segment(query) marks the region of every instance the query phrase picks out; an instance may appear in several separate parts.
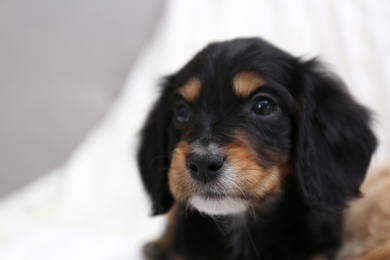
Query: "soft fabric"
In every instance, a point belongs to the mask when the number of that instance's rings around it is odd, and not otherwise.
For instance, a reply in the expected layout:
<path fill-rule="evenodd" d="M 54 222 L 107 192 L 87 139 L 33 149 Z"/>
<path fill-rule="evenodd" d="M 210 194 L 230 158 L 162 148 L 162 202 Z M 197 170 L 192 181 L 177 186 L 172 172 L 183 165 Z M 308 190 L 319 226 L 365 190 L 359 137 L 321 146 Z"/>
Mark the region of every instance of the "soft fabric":
<path fill-rule="evenodd" d="M 122 93 L 105 118 L 90 134 L 64 165 L 29 186 L 1 201 L 0 206 L 0 259 L 139 259 L 141 245 L 161 232 L 164 220 L 160 217 L 150 218 L 150 204 L 141 184 L 135 161 L 135 154 L 138 143 L 139 130 L 158 92 L 157 86 L 161 76 L 174 72 L 209 42 L 248 36 L 262 37 L 292 54 L 310 57 L 320 55 L 345 81 L 356 98 L 376 112 L 376 131 L 381 141 L 381 145 L 373 161 L 377 163 L 390 155 L 390 105 L 388 101 L 390 96 L 390 36 L 387 31 L 390 26 L 390 2 L 385 0 L 313 1 L 268 0 L 264 1 L 205 0 L 193 1 L 171 0 L 166 2 L 165 14 L 154 38 L 145 49 L 130 73 Z"/>

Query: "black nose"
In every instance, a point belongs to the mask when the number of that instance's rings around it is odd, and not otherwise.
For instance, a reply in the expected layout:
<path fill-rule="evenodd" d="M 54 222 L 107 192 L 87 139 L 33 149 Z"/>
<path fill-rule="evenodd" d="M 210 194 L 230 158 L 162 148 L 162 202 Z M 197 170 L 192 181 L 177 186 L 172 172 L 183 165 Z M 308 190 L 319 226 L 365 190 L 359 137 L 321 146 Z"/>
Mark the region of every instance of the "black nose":
<path fill-rule="evenodd" d="M 187 159 L 187 166 L 193 178 L 197 180 L 201 181 L 205 183 L 209 182 L 215 179 L 219 175 L 220 170 L 224 163 L 224 156 L 217 154 L 211 154 L 205 153 L 207 154 L 191 154 Z"/>

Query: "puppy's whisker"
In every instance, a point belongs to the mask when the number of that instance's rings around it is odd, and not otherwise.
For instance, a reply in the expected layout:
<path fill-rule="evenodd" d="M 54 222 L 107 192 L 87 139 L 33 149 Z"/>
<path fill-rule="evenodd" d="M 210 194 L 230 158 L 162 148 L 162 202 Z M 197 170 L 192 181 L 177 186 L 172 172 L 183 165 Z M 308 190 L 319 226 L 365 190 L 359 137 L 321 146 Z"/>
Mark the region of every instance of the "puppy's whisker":
<path fill-rule="evenodd" d="M 245 199 L 247 199 L 247 197 L 243 190 L 241 188 L 237 183 L 233 182 L 232 181 L 233 186 L 239 190 Z"/>
<path fill-rule="evenodd" d="M 166 187 L 160 192 L 159 197 L 161 199 L 169 192 L 169 188 L 167 187 Z"/>
<path fill-rule="evenodd" d="M 154 162 L 158 159 L 164 158 L 168 158 L 169 160 L 169 156 L 165 155 L 161 155 L 159 156 L 154 157 L 150 162 L 149 167 L 150 168 L 151 168 Z"/>
<path fill-rule="evenodd" d="M 159 172 L 164 171 L 164 172 L 169 170 L 171 168 L 167 167 L 163 167 L 165 168 L 160 168 L 155 171 Z"/>
<path fill-rule="evenodd" d="M 188 211 L 192 211 L 190 210 L 192 209 L 190 204 L 188 203 L 186 203 L 185 206 L 184 212 L 186 217 L 188 217 Z"/>
<path fill-rule="evenodd" d="M 251 205 L 250 207 L 250 211 L 254 220 L 255 223 L 257 223 L 257 219 L 256 215 L 257 215 L 254 207 Z"/>

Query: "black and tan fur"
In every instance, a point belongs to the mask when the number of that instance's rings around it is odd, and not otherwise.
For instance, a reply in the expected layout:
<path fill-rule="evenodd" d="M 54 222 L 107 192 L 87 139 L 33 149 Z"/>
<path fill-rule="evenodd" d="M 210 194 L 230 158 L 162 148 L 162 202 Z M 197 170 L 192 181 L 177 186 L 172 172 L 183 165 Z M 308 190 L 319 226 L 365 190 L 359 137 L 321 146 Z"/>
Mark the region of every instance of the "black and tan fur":
<path fill-rule="evenodd" d="M 143 129 L 138 159 L 144 185 L 151 197 L 154 214 L 164 214 L 174 207 L 170 214 L 169 227 L 163 239 L 146 247 L 146 258 L 165 259 L 310 259 L 319 256 L 333 260 L 340 246 L 341 236 L 342 211 L 350 199 L 360 196 L 360 188 L 377 142 L 370 128 L 370 113 L 353 99 L 340 79 L 328 71 L 316 59 L 306 61 L 292 56 L 260 39 L 251 38 L 210 44 L 180 70 L 165 79 L 160 99 L 156 103 Z M 232 200 L 237 207 L 221 203 Z M 201 202 L 197 204 L 191 200 L 197 195 Z"/>

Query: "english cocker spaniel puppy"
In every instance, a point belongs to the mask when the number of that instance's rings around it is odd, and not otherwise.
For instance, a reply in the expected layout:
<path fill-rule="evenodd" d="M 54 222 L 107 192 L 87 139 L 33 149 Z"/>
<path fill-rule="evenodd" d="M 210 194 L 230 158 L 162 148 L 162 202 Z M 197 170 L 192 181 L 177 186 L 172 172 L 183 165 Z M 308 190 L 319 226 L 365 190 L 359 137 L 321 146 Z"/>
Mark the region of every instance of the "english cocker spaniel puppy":
<path fill-rule="evenodd" d="M 370 113 L 353 99 L 340 79 L 328 71 L 315 59 L 306 61 L 292 56 L 261 39 L 247 38 L 211 44 L 201 51 L 178 72 L 166 78 L 162 86 L 162 93 L 150 114 L 143 131 L 138 160 L 144 186 L 150 195 L 154 215 L 169 212 L 168 228 L 162 238 L 145 247 L 146 259 L 274 259 L 278 260 L 295 259 L 334 258 L 340 246 L 341 240 L 342 209 L 346 207 L 348 201 L 360 195 L 360 188 L 377 141 L 370 127 Z"/>

